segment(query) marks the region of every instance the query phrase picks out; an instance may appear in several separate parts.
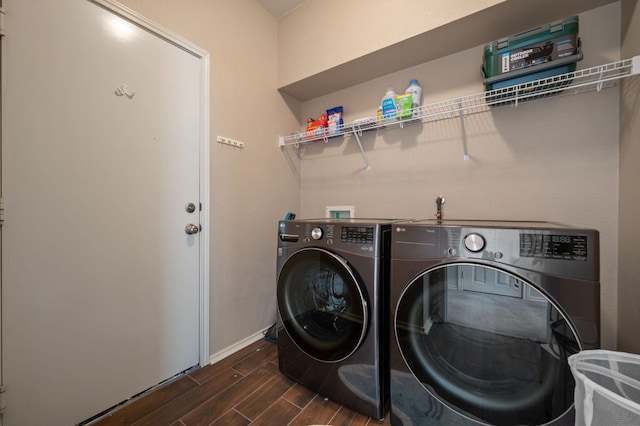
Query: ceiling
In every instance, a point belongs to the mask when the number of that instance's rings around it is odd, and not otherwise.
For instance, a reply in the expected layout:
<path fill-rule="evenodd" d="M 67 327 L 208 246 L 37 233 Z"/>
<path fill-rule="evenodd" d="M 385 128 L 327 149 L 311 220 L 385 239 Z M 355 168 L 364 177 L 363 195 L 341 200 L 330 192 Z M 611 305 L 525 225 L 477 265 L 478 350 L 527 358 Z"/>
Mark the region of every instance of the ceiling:
<path fill-rule="evenodd" d="M 277 18 L 281 17 L 290 11 L 294 9 L 304 2 L 306 0 L 258 0 L 271 14 Z"/>

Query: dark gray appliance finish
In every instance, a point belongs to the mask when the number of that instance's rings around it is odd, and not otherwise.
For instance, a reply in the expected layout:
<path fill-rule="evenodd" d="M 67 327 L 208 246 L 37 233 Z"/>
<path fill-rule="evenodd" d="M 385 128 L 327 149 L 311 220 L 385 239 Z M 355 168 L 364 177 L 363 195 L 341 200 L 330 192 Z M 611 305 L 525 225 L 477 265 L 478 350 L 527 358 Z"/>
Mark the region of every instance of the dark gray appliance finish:
<path fill-rule="evenodd" d="M 575 384 L 567 363 L 568 356 L 580 350 L 600 347 L 599 233 L 595 230 L 574 228 L 559 224 L 542 222 L 469 221 L 435 221 L 428 220 L 394 224 L 392 234 L 390 375 L 391 421 L 392 425 L 543 425 L 574 425 L 573 397 Z"/>
<path fill-rule="evenodd" d="M 327 398 L 373 418 L 383 419 L 388 411 L 388 365 L 389 307 L 388 303 L 391 219 L 316 219 L 308 220 L 280 221 L 278 232 L 278 251 L 277 255 L 278 353 L 280 371 L 297 382 Z"/>

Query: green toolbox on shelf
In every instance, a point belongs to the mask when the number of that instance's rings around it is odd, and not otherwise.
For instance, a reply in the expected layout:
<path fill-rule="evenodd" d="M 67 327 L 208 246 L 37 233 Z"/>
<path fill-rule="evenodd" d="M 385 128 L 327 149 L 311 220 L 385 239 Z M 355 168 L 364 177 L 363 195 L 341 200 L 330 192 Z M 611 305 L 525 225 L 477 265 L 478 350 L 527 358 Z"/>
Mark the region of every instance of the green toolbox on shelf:
<path fill-rule="evenodd" d="M 534 29 L 491 42 L 485 46 L 483 68 L 485 89 L 489 91 L 529 82 L 575 71 L 577 61 L 581 60 L 582 56 L 578 34 L 578 16 L 572 16 L 559 21 L 544 25 Z"/>

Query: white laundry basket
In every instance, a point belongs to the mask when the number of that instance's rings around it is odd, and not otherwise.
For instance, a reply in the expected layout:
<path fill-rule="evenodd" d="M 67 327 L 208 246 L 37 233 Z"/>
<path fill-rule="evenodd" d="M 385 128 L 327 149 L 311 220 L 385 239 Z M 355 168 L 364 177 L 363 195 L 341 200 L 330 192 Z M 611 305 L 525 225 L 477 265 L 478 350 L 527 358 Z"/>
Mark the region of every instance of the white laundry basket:
<path fill-rule="evenodd" d="M 603 350 L 586 350 L 573 355 L 567 359 L 576 382 L 575 391 L 576 426 L 640 426 L 640 355 Z"/>

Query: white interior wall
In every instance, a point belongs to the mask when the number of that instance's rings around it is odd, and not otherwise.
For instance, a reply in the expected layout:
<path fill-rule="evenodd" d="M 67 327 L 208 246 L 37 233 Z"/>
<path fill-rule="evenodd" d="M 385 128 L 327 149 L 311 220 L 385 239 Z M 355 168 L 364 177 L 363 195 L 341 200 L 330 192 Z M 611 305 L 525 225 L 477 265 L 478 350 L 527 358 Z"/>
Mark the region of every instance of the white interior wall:
<path fill-rule="evenodd" d="M 341 139 L 304 145 L 301 181 L 301 217 L 324 216 L 326 205 L 354 205 L 356 216 L 375 217 L 430 218 L 435 214 L 435 199 L 440 193 L 448 197 L 443 213 L 450 218 L 547 220 L 594 228 L 600 230 L 602 299 L 602 346 L 608 348 L 616 348 L 617 322 L 618 181 L 619 90 L 615 88 L 599 92 L 549 99 L 471 116 L 465 120 L 470 160 L 463 161 L 460 121 L 456 119 L 398 129 L 367 133 L 361 138 L 373 170 L 366 171 L 356 141 Z M 387 86 L 403 92 L 411 78 L 418 78 L 423 88 L 425 104 L 480 92 L 483 88 L 480 70 L 483 46 L 477 47 L 417 66 L 303 103 L 302 118 L 316 116 L 333 106 L 344 105 L 346 121 L 374 115 Z M 577 65 L 582 69 L 620 59 L 620 2 L 615 2 L 580 15 L 580 34 L 583 44 L 584 60 Z M 340 30 L 327 23 L 326 32 L 331 33 Z"/>

